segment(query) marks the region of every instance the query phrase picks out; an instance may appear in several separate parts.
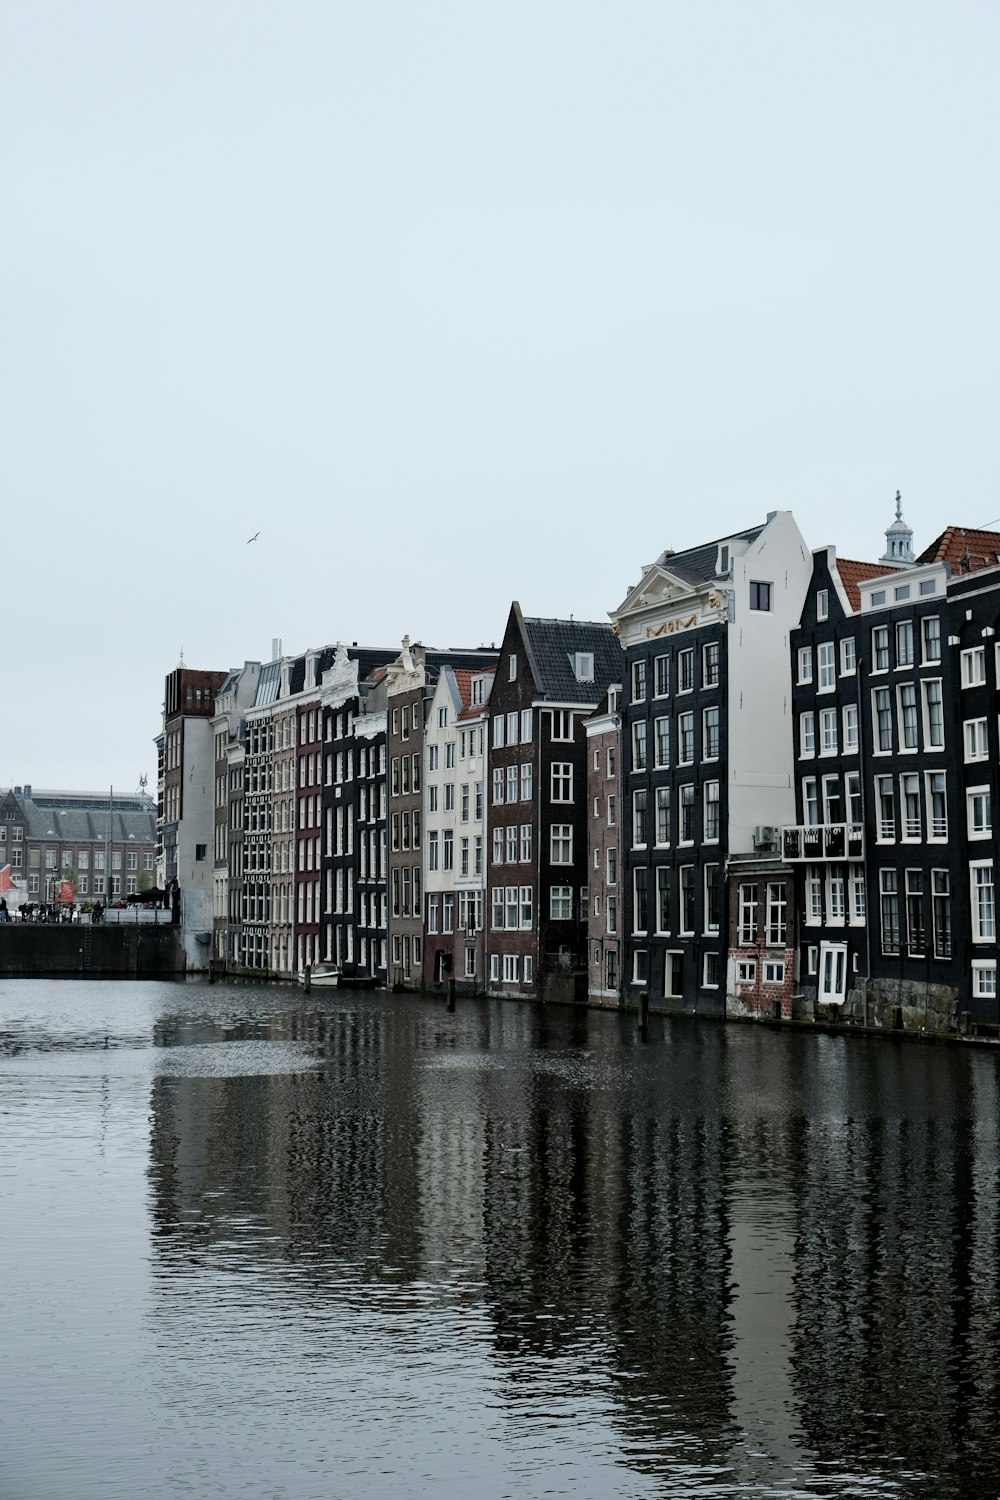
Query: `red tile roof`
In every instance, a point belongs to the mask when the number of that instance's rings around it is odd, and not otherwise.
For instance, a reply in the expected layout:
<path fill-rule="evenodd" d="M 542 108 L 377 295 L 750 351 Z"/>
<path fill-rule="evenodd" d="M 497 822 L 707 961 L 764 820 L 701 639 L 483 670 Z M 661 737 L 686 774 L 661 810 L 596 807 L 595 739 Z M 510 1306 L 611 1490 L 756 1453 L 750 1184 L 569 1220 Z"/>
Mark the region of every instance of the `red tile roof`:
<path fill-rule="evenodd" d="M 961 575 L 997 565 L 1000 554 L 1000 533 L 950 525 L 917 559 L 918 563 L 942 561 L 950 564 L 953 575 Z"/>
<path fill-rule="evenodd" d="M 836 568 L 854 611 L 859 611 L 861 602 L 859 583 L 899 570 L 890 565 L 879 562 L 870 562 L 854 561 L 837 557 Z"/>
<path fill-rule="evenodd" d="M 488 677 L 490 686 L 494 674 L 492 670 L 480 669 L 476 670 L 466 669 L 453 669 L 460 696 L 461 705 L 458 715 L 458 719 L 481 716 L 485 705 L 472 703 L 472 679 L 478 677 Z"/>

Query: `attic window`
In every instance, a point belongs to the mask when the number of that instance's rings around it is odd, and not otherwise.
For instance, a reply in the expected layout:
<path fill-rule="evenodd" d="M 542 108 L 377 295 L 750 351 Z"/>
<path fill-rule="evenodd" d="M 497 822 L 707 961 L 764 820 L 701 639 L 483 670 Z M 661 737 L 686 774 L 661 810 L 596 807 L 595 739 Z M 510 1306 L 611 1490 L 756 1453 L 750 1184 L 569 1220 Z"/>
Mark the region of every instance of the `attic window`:
<path fill-rule="evenodd" d="M 508 677 L 509 681 L 515 681 L 517 677 L 517 658 L 516 654 L 510 654 L 508 658 Z"/>
<path fill-rule="evenodd" d="M 728 544 L 720 544 L 719 551 L 717 572 L 720 577 L 728 574 L 730 569 L 730 549 Z"/>
<path fill-rule="evenodd" d="M 886 599 L 886 594 L 885 590 L 872 591 L 870 598 L 871 605 L 875 606 L 884 604 Z"/>
<path fill-rule="evenodd" d="M 594 678 L 594 654 L 586 652 L 576 652 L 572 658 L 575 677 L 578 682 L 592 682 Z"/>
<path fill-rule="evenodd" d="M 471 700 L 473 705 L 482 705 L 485 700 L 484 690 L 485 688 L 485 678 L 481 676 L 473 679 L 471 686 Z"/>

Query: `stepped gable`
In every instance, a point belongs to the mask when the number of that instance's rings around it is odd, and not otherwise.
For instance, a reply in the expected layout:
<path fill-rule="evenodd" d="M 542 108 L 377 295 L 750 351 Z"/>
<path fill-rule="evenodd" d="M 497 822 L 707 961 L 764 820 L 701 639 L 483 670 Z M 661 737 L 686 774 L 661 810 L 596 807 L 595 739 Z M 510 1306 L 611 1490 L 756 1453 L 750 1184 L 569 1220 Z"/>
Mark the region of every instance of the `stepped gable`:
<path fill-rule="evenodd" d="M 591 704 L 604 692 L 609 682 L 619 680 L 624 670 L 624 654 L 608 623 L 523 617 L 523 634 L 532 656 L 535 678 L 541 695 L 555 702 Z M 592 681 L 577 681 L 572 660 L 577 652 L 592 653 L 594 657 L 594 677 Z"/>
<path fill-rule="evenodd" d="M 949 525 L 928 547 L 917 559 L 917 563 L 944 562 L 949 564 L 953 576 L 959 576 L 997 566 L 1000 562 L 1000 532 Z"/>
<path fill-rule="evenodd" d="M 879 562 L 867 562 L 844 559 L 837 557 L 835 566 L 854 612 L 858 612 L 861 606 L 860 583 L 875 578 L 898 572 L 899 568 Z"/>

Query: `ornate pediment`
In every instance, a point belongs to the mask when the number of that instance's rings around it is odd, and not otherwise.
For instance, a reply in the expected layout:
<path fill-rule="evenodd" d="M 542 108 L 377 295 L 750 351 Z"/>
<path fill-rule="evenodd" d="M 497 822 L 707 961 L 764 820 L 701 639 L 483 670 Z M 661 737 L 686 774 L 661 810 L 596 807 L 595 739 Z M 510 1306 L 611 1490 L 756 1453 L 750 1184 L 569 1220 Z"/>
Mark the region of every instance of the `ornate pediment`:
<path fill-rule="evenodd" d="M 727 590 L 717 584 L 688 578 L 670 572 L 669 568 L 658 562 L 646 569 L 640 582 L 631 589 L 619 609 L 612 613 L 613 629 L 627 647 L 643 640 L 684 631 L 725 620 L 728 614 Z"/>

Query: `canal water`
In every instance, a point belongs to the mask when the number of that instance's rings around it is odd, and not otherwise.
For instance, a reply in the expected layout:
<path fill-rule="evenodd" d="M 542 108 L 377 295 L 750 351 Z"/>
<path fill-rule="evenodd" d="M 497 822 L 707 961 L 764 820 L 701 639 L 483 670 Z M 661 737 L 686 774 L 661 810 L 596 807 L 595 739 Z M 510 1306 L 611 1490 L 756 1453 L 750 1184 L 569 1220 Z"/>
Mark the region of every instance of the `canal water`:
<path fill-rule="evenodd" d="M 645 1045 L 620 1015 L 461 999 L 453 1016 L 435 999 L 255 986 L 34 980 L 0 985 L 0 1495 L 5 1500 L 135 1500 L 148 1496 L 296 1500 L 398 1497 L 928 1497 L 996 1496 L 1000 1490 L 1000 1209 L 998 1205 L 999 1059 L 983 1051 L 783 1032 L 689 1020 L 653 1020 Z"/>

